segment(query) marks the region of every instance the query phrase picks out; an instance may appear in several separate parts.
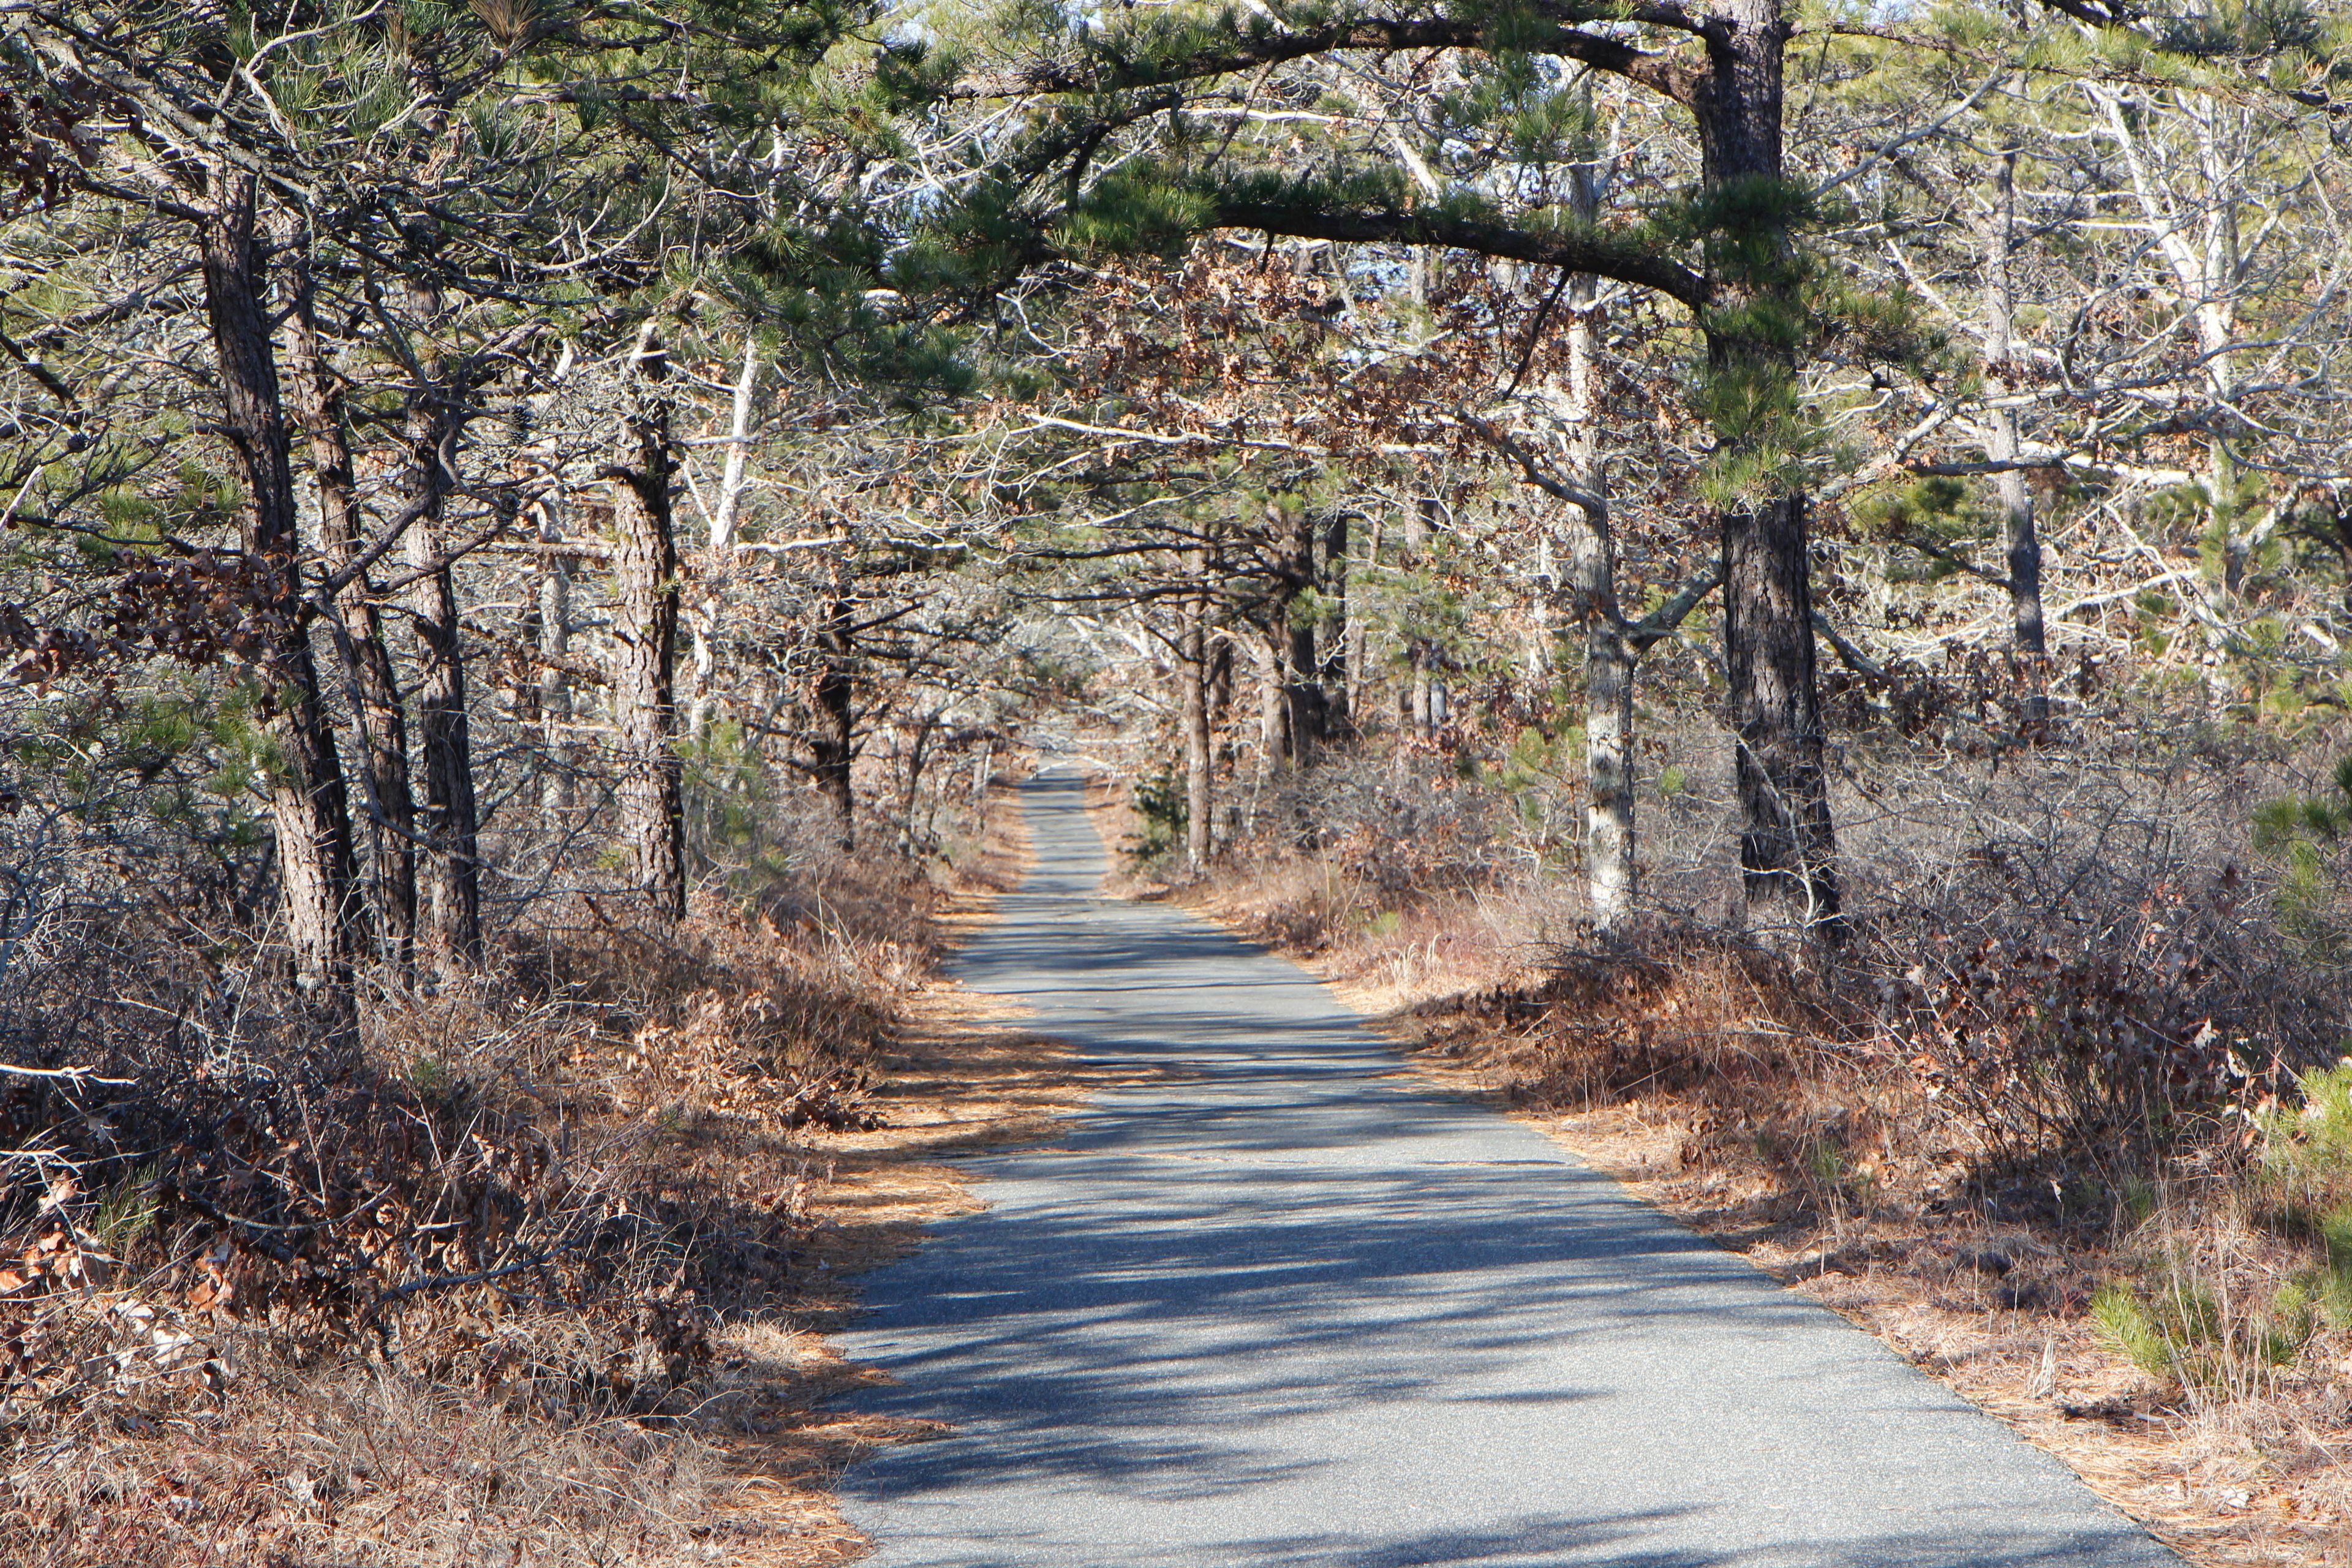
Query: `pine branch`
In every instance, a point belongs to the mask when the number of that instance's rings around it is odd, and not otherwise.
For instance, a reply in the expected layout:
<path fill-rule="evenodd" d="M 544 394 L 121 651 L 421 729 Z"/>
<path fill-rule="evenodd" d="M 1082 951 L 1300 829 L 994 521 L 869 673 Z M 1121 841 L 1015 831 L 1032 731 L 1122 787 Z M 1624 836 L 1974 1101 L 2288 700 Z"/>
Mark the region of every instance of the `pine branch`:
<path fill-rule="evenodd" d="M 1651 249 L 1601 233 L 1519 229 L 1505 224 L 1426 213 L 1380 208 L 1337 209 L 1260 201 L 1215 202 L 1207 226 L 1257 231 L 1294 237 L 1343 241 L 1438 246 L 1592 274 L 1663 293 L 1696 311 L 1708 303 L 1712 287 L 1702 275 Z"/>
<path fill-rule="evenodd" d="M 1719 558 L 1687 580 L 1675 594 L 1627 630 L 1627 640 L 1638 656 L 1674 632 L 1724 580 Z"/>
<path fill-rule="evenodd" d="M 1926 536 L 1908 531 L 1902 531 L 1889 535 L 1893 541 L 2005 590 L 2012 586 L 2008 577 L 1978 565 L 1973 561 Z"/>
<path fill-rule="evenodd" d="M 1817 609 L 1811 613 L 1813 628 L 1829 642 L 1843 662 L 1867 680 L 1881 687 L 1892 684 L 1892 679 L 1883 666 L 1873 660 L 1855 645 L 1837 631 L 1825 616 Z"/>
<path fill-rule="evenodd" d="M 1294 31 L 1235 36 L 1159 58 L 1118 58 L 1105 52 L 1085 61 L 1039 61 L 1011 69 L 974 73 L 943 86 L 939 96 L 948 99 L 1006 98 L 1066 93 L 1095 94 L 1203 79 L 1348 50 L 1487 49 L 1493 29 L 1484 21 L 1464 19 L 1360 17 Z M 1513 28 L 1510 47 L 1560 56 L 1636 82 L 1678 101 L 1690 101 L 1701 76 L 1692 66 L 1563 24 L 1550 28 Z M 1703 26 L 1677 5 L 1618 6 L 1543 6 L 1543 10 L 1561 22 L 1634 19 L 1699 34 Z"/>

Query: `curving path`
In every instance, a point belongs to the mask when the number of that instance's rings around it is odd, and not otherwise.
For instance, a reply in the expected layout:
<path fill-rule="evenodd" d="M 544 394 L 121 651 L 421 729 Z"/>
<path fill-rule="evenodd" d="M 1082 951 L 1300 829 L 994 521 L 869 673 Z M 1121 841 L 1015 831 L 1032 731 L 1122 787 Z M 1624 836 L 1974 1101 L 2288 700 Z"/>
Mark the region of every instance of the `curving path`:
<path fill-rule="evenodd" d="M 2179 1561 L 2047 1458 L 1855 1330 L 1633 1200 L 1524 1125 L 1400 1080 L 1397 1058 L 1302 971 L 1168 907 L 1095 899 L 1104 857 L 1074 775 L 1045 774 L 1025 793 L 1038 868 L 958 965 L 973 988 L 1013 995 L 1113 1079 L 1056 1147 L 973 1162 L 987 1211 L 946 1223 L 919 1253 L 868 1278 L 871 1321 L 843 1347 L 897 1380 L 857 1396 L 861 1407 L 953 1422 L 957 1436 L 886 1452 L 845 1478 L 844 1502 L 887 1568 L 1395 1568 L 1428 1564 L 1638 1568 L 2179 1568 Z"/>

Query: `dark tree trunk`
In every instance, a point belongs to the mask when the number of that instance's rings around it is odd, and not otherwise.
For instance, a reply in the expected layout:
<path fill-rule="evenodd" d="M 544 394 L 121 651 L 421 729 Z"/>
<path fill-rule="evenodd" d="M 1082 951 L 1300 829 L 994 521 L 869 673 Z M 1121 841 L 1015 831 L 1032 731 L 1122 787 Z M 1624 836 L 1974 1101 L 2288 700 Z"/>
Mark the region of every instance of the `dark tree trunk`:
<path fill-rule="evenodd" d="M 1350 598 L 1348 616 L 1344 656 L 1347 660 L 1347 706 L 1351 732 L 1356 732 L 1367 721 L 1366 699 L 1371 678 L 1367 651 L 1367 619 L 1360 599 Z M 1381 562 L 1381 515 L 1376 511 L 1370 519 L 1362 548 L 1367 567 L 1377 573 Z"/>
<path fill-rule="evenodd" d="M 1805 499 L 1791 496 L 1725 513 L 1722 520 L 1725 654 L 1742 824 L 1741 859 L 1750 926 L 1773 942 L 1834 939 L 1842 915 L 1829 804 L 1809 590 Z"/>
<path fill-rule="evenodd" d="M 403 503 L 412 519 L 406 536 L 407 559 L 415 576 L 407 595 L 416 638 L 418 726 L 424 785 L 425 854 L 424 935 L 436 956 L 478 962 L 481 954 L 478 826 L 471 765 L 467 684 L 453 565 L 446 557 L 439 526 L 455 478 L 452 464 L 461 420 L 435 357 L 421 354 L 426 383 L 412 389 L 402 425 L 406 455 Z M 416 312 L 421 330 L 430 332 L 438 303 L 420 294 Z"/>
<path fill-rule="evenodd" d="M 1794 434 L 1796 353 L 1807 329 L 1801 268 L 1789 228 L 1792 202 L 1782 163 L 1782 57 L 1790 31 L 1778 0 L 1718 0 L 1707 45 L 1709 67 L 1694 97 L 1717 268 L 1713 298 L 1702 316 L 1721 447 L 1716 461 L 1749 496 L 1720 510 L 1728 720 L 1737 738 L 1743 877 L 1749 925 L 1774 942 L 1837 941 L 1843 931 L 1811 622 L 1807 498 L 1780 473 Z"/>
<path fill-rule="evenodd" d="M 1273 596 L 1268 608 L 1270 651 L 1276 668 L 1270 676 L 1281 701 L 1282 754 L 1293 766 L 1309 766 L 1326 736 L 1324 693 L 1320 684 L 1315 621 L 1299 615 L 1301 597 L 1315 585 L 1314 533 L 1303 502 L 1292 497 L 1291 506 L 1270 501 L 1266 510 L 1273 559 Z"/>
<path fill-rule="evenodd" d="M 1259 653 L 1258 703 L 1260 735 L 1260 783 L 1270 782 L 1288 765 L 1293 754 L 1292 720 L 1286 668 L 1289 647 L 1286 630 L 1278 623 L 1266 628 Z"/>
<path fill-rule="evenodd" d="M 845 852 L 855 847 L 856 809 L 852 771 L 855 759 L 855 603 L 845 595 L 833 601 L 816 639 L 821 655 L 812 689 L 811 775 L 833 811 L 837 846 Z"/>
<path fill-rule="evenodd" d="M 676 746 L 675 668 L 680 588 L 669 491 L 676 466 L 666 405 L 640 386 L 645 401 L 625 422 L 623 459 L 603 473 L 612 483 L 615 521 L 614 568 L 616 608 L 613 701 L 621 753 L 620 831 L 630 856 L 633 879 L 656 913 L 667 919 L 682 919 L 686 904 L 681 759 Z M 662 380 L 667 367 L 660 350 L 648 346 L 638 358 L 647 382 Z"/>
<path fill-rule="evenodd" d="M 1402 697 L 1402 714 L 1412 733 L 1423 740 L 1434 740 L 1446 724 L 1448 714 L 1448 693 L 1436 666 L 1435 650 L 1425 637 L 1414 634 L 1408 641 L 1409 678 Z M 1442 522 L 1444 512 L 1438 497 L 1422 497 L 1406 516 L 1401 565 L 1409 573 L 1418 570 L 1429 536 Z"/>
<path fill-rule="evenodd" d="M 2042 555 L 2032 494 L 2023 470 L 2011 468 L 1995 475 L 1995 489 L 2004 521 L 2008 590 L 2011 605 L 2014 645 L 2025 664 L 2029 688 L 2021 714 L 2026 731 L 2036 733 L 2047 726 L 2046 643 L 2042 588 Z M 2013 308 L 2012 258 L 2015 221 L 2015 151 L 2008 151 L 1996 162 L 1994 200 L 1987 228 L 1985 367 L 1989 392 L 2005 393 L 2013 367 Z M 1992 412 L 1988 454 L 1994 461 L 2015 463 L 2023 454 L 2017 410 L 2001 406 Z"/>
<path fill-rule="evenodd" d="M 405 719 L 368 574 L 361 571 L 335 596 L 337 616 L 329 623 L 346 681 L 366 803 L 376 922 L 388 961 L 405 969 L 413 953 L 416 918 L 415 818 L 408 759 Z M 340 394 L 326 366 L 316 326 L 313 287 L 306 242 L 299 226 L 289 226 L 285 273 L 292 297 L 286 331 L 288 382 L 297 416 L 308 439 L 320 504 L 321 552 L 330 572 L 340 574 L 352 568 L 365 536 Z"/>
<path fill-rule="evenodd" d="M 206 310 L 222 379 L 225 434 L 245 491 L 241 532 L 268 639 L 263 658 L 274 692 L 269 728 L 280 753 L 268 783 L 289 940 L 299 976 L 344 1028 L 354 1014 L 351 963 L 365 934 L 362 910 L 357 898 L 348 798 L 302 614 L 297 507 L 285 417 L 265 296 L 266 263 L 257 235 L 258 192 L 256 177 L 222 161 L 208 168 L 207 212 L 199 226 Z"/>

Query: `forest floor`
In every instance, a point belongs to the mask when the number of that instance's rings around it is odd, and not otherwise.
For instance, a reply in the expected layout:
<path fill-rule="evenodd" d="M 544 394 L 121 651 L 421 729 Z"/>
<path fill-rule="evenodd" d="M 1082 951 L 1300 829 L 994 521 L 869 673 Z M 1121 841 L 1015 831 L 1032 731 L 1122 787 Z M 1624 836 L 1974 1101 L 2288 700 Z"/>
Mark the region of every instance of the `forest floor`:
<path fill-rule="evenodd" d="M 1536 994 L 1543 978 L 1525 950 L 1471 931 L 1465 910 L 1432 907 L 1407 920 L 1404 930 L 1332 930 L 1307 915 L 1281 874 L 1230 868 L 1202 883 L 1171 886 L 1124 862 L 1111 887 L 1129 898 L 1170 899 L 1235 933 L 1292 956 L 1402 1049 L 1412 1076 L 1533 1124 L 1583 1162 L 1785 1285 L 1825 1305 L 2071 1468 L 2100 1498 L 2136 1520 L 2200 1568 L 2319 1568 L 2352 1560 L 2352 1363 L 2289 1370 L 2249 1399 L 2202 1399 L 2140 1370 L 2099 1341 L 2088 1307 L 2095 1285 L 2129 1266 L 2077 1231 L 1840 1199 L 1829 1191 L 1799 1192 L 1753 1160 L 1722 1157 L 1727 1140 L 1703 1136 L 1708 1108 L 1675 1090 L 1633 1091 L 1594 1110 L 1549 1108 L 1526 1091 L 1542 1047 L 1512 999 Z M 1105 785 L 1091 803 L 1107 843 L 1133 842 L 1134 818 L 1118 793 Z"/>

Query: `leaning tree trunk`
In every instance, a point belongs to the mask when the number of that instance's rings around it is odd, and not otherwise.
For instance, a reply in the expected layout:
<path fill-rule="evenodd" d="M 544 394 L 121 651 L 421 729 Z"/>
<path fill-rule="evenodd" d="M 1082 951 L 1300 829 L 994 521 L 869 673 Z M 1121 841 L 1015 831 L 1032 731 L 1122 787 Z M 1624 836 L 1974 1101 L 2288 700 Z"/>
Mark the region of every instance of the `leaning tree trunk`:
<path fill-rule="evenodd" d="M 2029 687 L 2022 709 L 2023 728 L 2036 733 L 2047 726 L 2046 645 L 2042 584 L 2042 556 L 2033 502 L 2024 470 L 2006 466 L 1995 473 L 1996 496 L 2004 520 L 2007 577 L 2016 650 L 2025 663 Z M 2015 222 L 2015 150 L 2003 152 L 1995 166 L 1995 199 L 1987 227 L 1985 373 L 1988 391 L 1997 396 L 2007 392 L 2013 369 L 2013 309 L 2012 258 Z M 2000 404 L 1991 410 L 1988 456 L 1997 465 L 2015 465 L 2023 453 L 2016 407 Z"/>
<path fill-rule="evenodd" d="M 1734 732 L 1745 900 L 1749 927 L 1776 944 L 1837 941 L 1843 930 L 1816 674 L 1809 574 L 1809 500 L 1789 475 L 1797 437 L 1796 352 L 1808 321 L 1789 216 L 1794 204 L 1782 163 L 1782 56 L 1790 31 L 1777 0 L 1718 0 L 1707 42 L 1710 67 L 1695 94 L 1706 192 L 1719 259 L 1713 296 L 1701 319 L 1706 336 L 1708 394 L 1718 428 L 1717 478 L 1741 498 L 1719 508 L 1728 721 Z"/>
<path fill-rule="evenodd" d="M 320 505 L 321 552 L 331 574 L 349 578 L 335 596 L 336 616 L 330 624 L 346 680 L 367 811 L 376 921 L 387 960 L 404 970 L 413 953 L 416 919 L 415 826 L 405 720 L 369 572 L 356 566 L 364 533 L 340 393 L 324 363 L 315 317 L 314 292 L 306 237 L 296 225 L 289 227 L 286 275 L 291 298 L 286 330 L 286 366 L 296 415 L 307 436 Z"/>
<path fill-rule="evenodd" d="M 481 956 L 478 818 L 473 782 L 466 678 L 453 564 L 445 553 L 439 525 L 454 479 L 450 462 L 460 423 L 436 360 L 425 355 L 424 383 L 412 390 L 402 425 L 406 455 L 403 502 L 411 519 L 406 535 L 407 559 L 414 575 L 408 597 L 416 640 L 418 721 L 424 776 L 425 856 L 424 936 L 436 957 L 474 962 Z M 436 301 L 419 294 L 418 324 L 429 332 L 437 311 Z"/>
<path fill-rule="evenodd" d="M 357 897 L 348 800 L 333 737 L 321 700 L 302 606 L 297 505 L 290 464 L 289 437 L 272 347 L 264 258 L 257 238 L 258 192 L 255 176 L 221 160 L 207 170 L 209 206 L 199 225 L 206 312 L 217 356 L 225 408 L 223 429 L 244 489 L 241 537 L 267 640 L 262 659 L 273 689 L 269 730 L 280 755 L 268 778 L 289 936 L 299 980 L 326 1005 L 340 1028 L 347 1027 L 355 1012 L 351 964 L 365 929 Z"/>
<path fill-rule="evenodd" d="M 612 692 L 620 751 L 619 826 L 628 850 L 633 879 L 658 916 L 682 919 L 686 900 L 681 758 L 677 749 L 674 678 L 679 614 L 678 560 L 674 538 L 670 488 L 676 466 L 666 405 L 644 385 L 630 392 L 644 401 L 623 422 L 624 458 L 603 472 L 612 483 L 615 521 L 614 566 L 616 609 Z M 666 376 L 666 359 L 648 336 L 637 361 L 648 383 Z"/>

